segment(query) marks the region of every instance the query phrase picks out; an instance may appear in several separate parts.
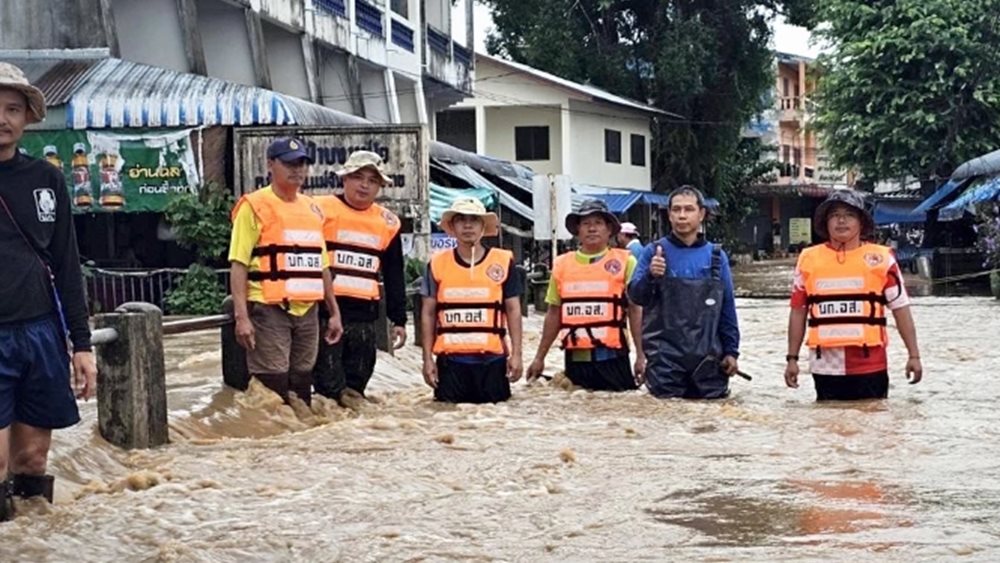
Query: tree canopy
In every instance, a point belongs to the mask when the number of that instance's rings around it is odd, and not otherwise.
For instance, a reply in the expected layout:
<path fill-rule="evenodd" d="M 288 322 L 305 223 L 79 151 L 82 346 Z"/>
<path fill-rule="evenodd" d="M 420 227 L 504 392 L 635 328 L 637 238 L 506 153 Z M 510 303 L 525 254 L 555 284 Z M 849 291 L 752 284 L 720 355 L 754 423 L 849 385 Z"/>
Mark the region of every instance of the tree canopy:
<path fill-rule="evenodd" d="M 736 184 L 746 180 L 746 171 L 756 166 L 743 160 L 754 151 L 741 150 L 740 141 L 743 128 L 770 103 L 766 95 L 775 84 L 769 20 L 780 11 L 799 24 L 813 18 L 812 0 L 483 0 L 491 9 L 496 28 L 486 42 L 489 51 L 578 82 L 592 84 L 620 95 L 643 101 L 683 117 L 658 119 L 654 131 L 653 186 L 663 191 L 684 184 L 693 184 L 713 195 L 722 196 Z"/>
<path fill-rule="evenodd" d="M 961 162 L 998 148 L 1000 137 L 1000 60 L 995 51 L 1000 42 L 1000 0 L 825 0 L 819 9 L 820 33 L 830 45 L 833 52 L 820 58 L 821 77 L 816 95 L 816 128 L 834 166 L 857 168 L 868 180 L 885 180 L 911 177 L 926 180 L 948 176 Z"/>

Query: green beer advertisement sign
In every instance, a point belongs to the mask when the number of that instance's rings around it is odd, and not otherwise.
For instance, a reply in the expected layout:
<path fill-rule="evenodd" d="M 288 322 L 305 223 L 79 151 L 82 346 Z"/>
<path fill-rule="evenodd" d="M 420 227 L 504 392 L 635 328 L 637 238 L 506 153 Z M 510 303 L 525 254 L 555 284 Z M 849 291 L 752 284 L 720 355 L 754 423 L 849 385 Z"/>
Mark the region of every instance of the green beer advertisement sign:
<path fill-rule="evenodd" d="M 74 213 L 129 212 L 162 212 L 173 194 L 195 192 L 200 181 L 188 130 L 166 132 L 98 131 L 44 131 L 26 132 L 21 142 L 21 150 L 31 156 L 44 159 L 61 170 L 65 177 Z"/>

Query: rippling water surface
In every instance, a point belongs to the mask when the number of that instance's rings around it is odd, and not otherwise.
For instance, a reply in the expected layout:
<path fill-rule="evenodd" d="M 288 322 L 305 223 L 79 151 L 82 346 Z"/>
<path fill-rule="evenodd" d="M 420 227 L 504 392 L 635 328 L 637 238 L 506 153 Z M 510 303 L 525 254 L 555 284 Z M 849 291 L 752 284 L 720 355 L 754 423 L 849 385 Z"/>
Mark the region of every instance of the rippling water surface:
<path fill-rule="evenodd" d="M 1000 560 L 1000 454 L 997 368 L 1000 364 L 1000 303 L 984 298 L 917 298 L 913 309 L 920 333 L 926 382 L 910 387 L 900 375 L 907 354 L 894 332 L 890 353 L 893 384 L 888 402 L 816 405 L 810 385 L 793 392 L 782 385 L 787 310 L 785 300 L 738 300 L 744 338 L 742 365 L 755 381 L 733 380 L 733 398 L 720 402 L 660 401 L 642 392 L 616 395 L 568 389 L 561 380 L 532 386 L 517 383 L 512 401 L 496 406 L 447 406 L 433 403 L 419 376 L 419 349 L 409 346 L 395 358 L 382 355 L 371 389 L 376 401 L 345 410 L 322 399 L 311 409 L 284 406 L 263 388 L 241 393 L 222 388 L 216 332 L 167 338 L 171 445 L 150 451 L 123 452 L 97 438 L 95 404 L 84 405 L 84 423 L 57 435 L 50 467 L 59 480 L 55 507 L 31 503 L 14 522 L 0 526 L 0 561 L 405 561 L 814 560 Z M 541 329 L 540 316 L 527 319 L 529 360 Z M 549 355 L 549 373 L 560 371 L 561 355 Z"/>

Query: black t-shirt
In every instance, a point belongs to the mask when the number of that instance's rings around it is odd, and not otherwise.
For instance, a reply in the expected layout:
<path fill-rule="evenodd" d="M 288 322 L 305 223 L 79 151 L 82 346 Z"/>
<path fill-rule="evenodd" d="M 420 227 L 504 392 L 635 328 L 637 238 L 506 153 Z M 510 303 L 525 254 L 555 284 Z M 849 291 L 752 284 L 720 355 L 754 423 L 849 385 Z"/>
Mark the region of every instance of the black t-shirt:
<path fill-rule="evenodd" d="M 75 352 L 91 348 L 86 300 L 66 181 L 60 171 L 47 162 L 18 153 L 14 158 L 0 162 L 0 196 L 7 209 L 0 205 L 0 324 L 21 322 L 51 314 L 55 311 L 52 286 L 47 268 L 51 270 Z M 12 214 L 17 226 L 11 221 Z"/>

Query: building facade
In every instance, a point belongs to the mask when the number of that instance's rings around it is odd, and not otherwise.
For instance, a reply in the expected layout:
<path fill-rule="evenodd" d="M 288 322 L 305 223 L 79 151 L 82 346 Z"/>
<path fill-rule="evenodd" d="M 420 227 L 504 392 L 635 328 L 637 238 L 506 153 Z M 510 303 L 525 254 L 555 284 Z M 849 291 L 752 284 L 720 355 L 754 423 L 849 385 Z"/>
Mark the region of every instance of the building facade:
<path fill-rule="evenodd" d="M 645 104 L 620 97 L 594 87 L 575 83 L 524 65 L 477 53 L 473 96 L 434 116 L 432 126 L 438 140 L 472 152 L 525 165 L 539 174 L 568 175 L 574 184 L 606 188 L 619 188 L 647 191 L 651 189 L 651 155 L 652 119 L 665 112 Z"/>
<path fill-rule="evenodd" d="M 0 49 L 59 49 L 106 48 L 112 57 L 180 72 L 203 75 L 280 92 L 379 123 L 428 123 L 428 116 L 471 94 L 474 59 L 466 45 L 472 45 L 472 0 L 462 0 L 467 18 L 455 22 L 453 14 L 459 12 L 451 0 L 76 0 L 35 0 L 0 3 Z M 453 40 L 453 31 L 465 29 L 463 41 Z"/>

